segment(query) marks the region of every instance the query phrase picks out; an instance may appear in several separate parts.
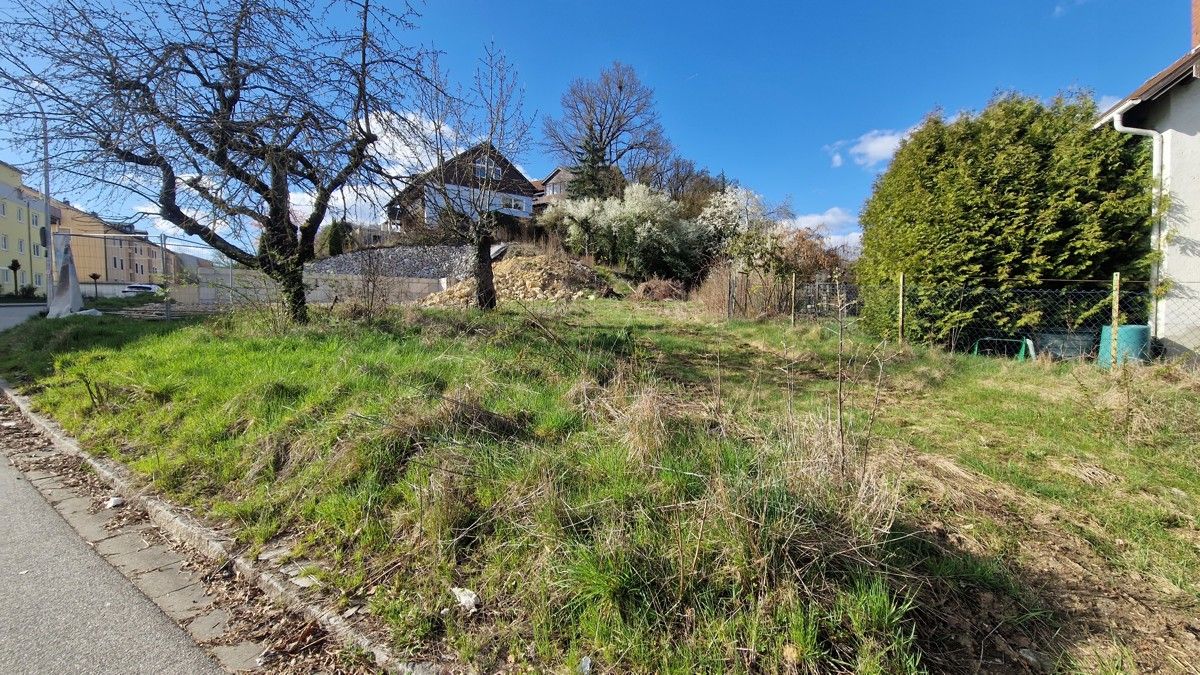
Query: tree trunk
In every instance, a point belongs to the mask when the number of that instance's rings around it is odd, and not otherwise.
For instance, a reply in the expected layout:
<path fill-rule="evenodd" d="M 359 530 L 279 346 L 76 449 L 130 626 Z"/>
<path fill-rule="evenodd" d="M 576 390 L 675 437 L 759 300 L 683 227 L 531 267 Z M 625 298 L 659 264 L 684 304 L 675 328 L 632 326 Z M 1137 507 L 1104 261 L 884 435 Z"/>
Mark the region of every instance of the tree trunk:
<path fill-rule="evenodd" d="M 497 299 L 493 276 L 491 250 L 493 239 L 491 233 L 486 233 L 477 238 L 475 256 L 475 275 L 477 283 L 476 299 L 478 305 L 481 309 L 488 310 L 494 309 L 497 303 Z"/>
<path fill-rule="evenodd" d="M 305 290 L 303 282 L 303 268 L 280 270 L 275 275 L 275 280 L 279 283 L 285 306 L 290 319 L 297 324 L 307 324 L 308 316 Z"/>

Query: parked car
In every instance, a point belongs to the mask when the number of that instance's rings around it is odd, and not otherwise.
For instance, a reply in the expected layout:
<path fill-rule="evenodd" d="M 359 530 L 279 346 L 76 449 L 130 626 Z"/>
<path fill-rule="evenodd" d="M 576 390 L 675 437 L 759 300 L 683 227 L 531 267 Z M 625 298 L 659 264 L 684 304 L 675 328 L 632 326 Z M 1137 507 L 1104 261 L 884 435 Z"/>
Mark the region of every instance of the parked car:
<path fill-rule="evenodd" d="M 157 294 L 163 291 L 159 285 L 153 284 L 131 284 L 124 287 L 120 293 L 122 297 L 131 297 L 146 294 Z"/>

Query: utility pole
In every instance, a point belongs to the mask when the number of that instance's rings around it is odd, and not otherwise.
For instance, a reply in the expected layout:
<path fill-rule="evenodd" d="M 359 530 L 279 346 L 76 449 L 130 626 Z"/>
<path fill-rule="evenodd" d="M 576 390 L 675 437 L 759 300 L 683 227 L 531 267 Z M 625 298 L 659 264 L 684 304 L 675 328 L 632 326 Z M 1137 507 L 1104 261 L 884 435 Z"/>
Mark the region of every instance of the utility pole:
<path fill-rule="evenodd" d="M 31 97 L 37 106 L 42 119 L 43 179 L 43 227 L 47 235 L 43 244 L 46 248 L 45 252 L 46 262 L 46 288 L 47 306 L 49 307 L 53 299 L 55 289 L 54 260 L 54 246 L 51 213 L 50 174 L 49 143 L 48 118 L 39 99 L 31 93 Z"/>

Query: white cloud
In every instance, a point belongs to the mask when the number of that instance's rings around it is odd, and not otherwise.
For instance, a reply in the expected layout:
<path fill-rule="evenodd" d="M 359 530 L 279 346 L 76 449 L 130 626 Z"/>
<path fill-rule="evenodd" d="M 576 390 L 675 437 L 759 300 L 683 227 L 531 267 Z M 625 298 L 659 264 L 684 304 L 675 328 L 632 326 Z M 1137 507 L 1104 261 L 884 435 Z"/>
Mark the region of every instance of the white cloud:
<path fill-rule="evenodd" d="M 819 213 L 801 214 L 780 223 L 786 227 L 806 229 L 817 233 L 828 246 L 840 248 L 849 257 L 856 257 L 861 247 L 861 230 L 856 215 L 845 209 L 836 206 Z"/>
<path fill-rule="evenodd" d="M 857 227 L 857 219 L 855 215 L 840 207 L 833 207 L 821 213 L 802 214 L 783 221 L 784 225 L 789 227 L 816 230 L 826 232 L 842 232 L 850 226 Z"/>
<path fill-rule="evenodd" d="M 830 154 L 832 167 L 837 168 L 844 165 L 844 153 L 849 155 L 852 161 L 857 165 L 868 169 L 890 160 L 901 144 L 917 127 L 914 126 L 904 130 L 878 129 L 871 130 L 853 139 L 840 140 L 824 147 L 825 151 Z"/>
<path fill-rule="evenodd" d="M 1110 95 L 1102 95 L 1097 100 L 1097 107 L 1099 112 L 1105 112 L 1112 108 L 1124 99 L 1123 97 Z"/>
<path fill-rule="evenodd" d="M 861 250 L 862 233 L 861 230 L 838 235 L 827 235 L 823 238 L 827 246 L 840 249 L 845 256 L 852 259 L 857 258 Z"/>
<path fill-rule="evenodd" d="M 861 136 L 849 147 L 849 152 L 855 163 L 869 168 L 883 162 L 889 161 L 899 147 L 903 139 L 907 137 L 911 130 L 898 131 L 890 130 L 872 130 Z"/>
<path fill-rule="evenodd" d="M 1056 18 L 1062 17 L 1075 8 L 1084 5 L 1092 0 L 1060 0 L 1055 6 L 1052 15 Z"/>

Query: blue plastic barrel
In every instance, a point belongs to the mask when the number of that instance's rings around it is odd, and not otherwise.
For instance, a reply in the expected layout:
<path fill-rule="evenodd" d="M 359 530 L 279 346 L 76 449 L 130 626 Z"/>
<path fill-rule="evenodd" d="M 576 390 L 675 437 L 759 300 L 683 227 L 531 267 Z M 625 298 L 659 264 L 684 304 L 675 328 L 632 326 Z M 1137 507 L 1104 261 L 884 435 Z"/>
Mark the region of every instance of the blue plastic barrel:
<path fill-rule="evenodd" d="M 1139 363 L 1149 360 L 1151 351 L 1151 334 L 1149 325 L 1123 325 L 1118 327 L 1117 340 L 1117 365 L 1130 362 Z M 1102 368 L 1112 368 L 1112 350 L 1111 346 L 1112 334 L 1111 326 L 1102 326 L 1097 361 Z"/>

